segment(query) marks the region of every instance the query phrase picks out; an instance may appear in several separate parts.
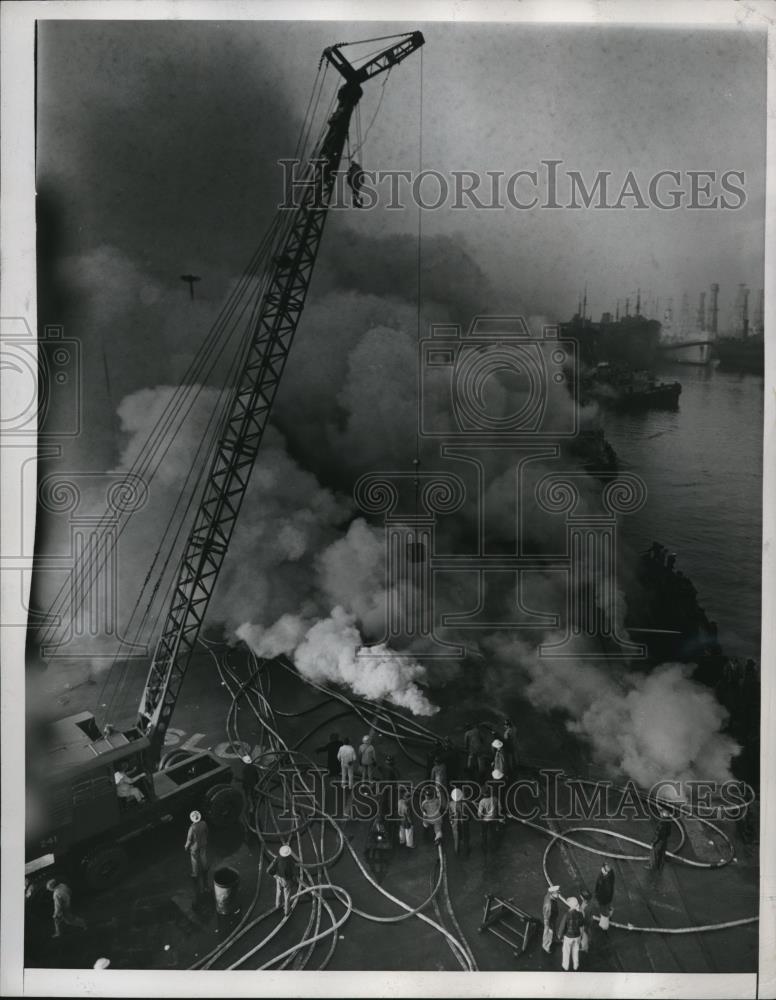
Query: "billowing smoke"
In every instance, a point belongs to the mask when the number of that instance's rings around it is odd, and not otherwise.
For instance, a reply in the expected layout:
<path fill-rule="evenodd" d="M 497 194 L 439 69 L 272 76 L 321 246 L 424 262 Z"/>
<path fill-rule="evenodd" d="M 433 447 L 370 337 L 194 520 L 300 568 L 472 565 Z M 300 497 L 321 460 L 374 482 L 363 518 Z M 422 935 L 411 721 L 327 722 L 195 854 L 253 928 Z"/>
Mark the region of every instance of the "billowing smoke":
<path fill-rule="evenodd" d="M 488 683 L 501 689 L 518 689 L 540 711 L 562 710 L 567 716 L 567 730 L 581 737 L 591 747 L 595 761 L 614 775 L 626 775 L 646 788 L 659 781 L 728 780 L 731 776 L 731 762 L 741 748 L 722 731 L 728 715 L 709 689 L 691 679 L 692 665 L 668 662 L 647 673 L 615 665 L 595 666 L 580 659 L 556 659 L 540 656 L 537 650 L 516 640 L 491 639 L 498 666 Z"/>
<path fill-rule="evenodd" d="M 354 482 L 365 472 L 408 472 L 418 449 L 419 418 L 438 431 L 450 431 L 455 422 L 448 370 L 421 371 L 424 412 L 418 413 L 418 337 L 428 335 L 428 322 L 467 324 L 475 314 L 519 312 L 495 299 L 482 272 L 461 246 L 436 238 L 425 250 L 423 321 L 420 331 L 409 262 L 416 260 L 414 243 L 407 237 L 360 239 L 345 252 L 326 254 L 301 323 L 289 364 L 209 612 L 209 625 L 223 624 L 226 637 L 243 639 L 259 656 L 291 655 L 301 674 L 427 715 L 434 710 L 418 641 L 394 650 L 386 645 L 386 610 L 398 580 L 387 581 L 384 530 L 360 516 L 351 497 Z M 479 633 L 477 652 L 498 651 L 486 682 L 501 701 L 510 684 L 540 711 L 564 710 L 571 731 L 589 743 L 603 766 L 646 783 L 656 778 L 727 776 L 736 746 L 720 733 L 725 714 L 708 690 L 690 680 L 690 668 L 668 664 L 648 675 L 540 658 L 532 646 L 489 638 Z M 488 552 L 513 551 L 517 535 L 532 551 L 559 552 L 565 548 L 565 519 L 546 516 L 537 503 L 522 503 L 520 524 L 515 517 L 517 454 L 502 448 L 478 456 L 478 465 L 439 457 L 439 449 L 419 448 L 424 472 L 444 467 L 465 479 L 468 493 L 459 511 L 438 520 L 438 551 L 469 552 L 478 522 L 478 505 L 484 504 Z M 138 594 L 159 543 L 161 525 L 171 539 L 178 525 L 173 509 L 192 463 L 201 467 L 200 447 L 211 412 L 222 400 L 217 389 L 206 385 L 152 482 L 148 508 L 135 520 L 122 551 L 121 594 Z M 126 391 L 118 410 L 125 441 L 117 469 L 127 469 L 173 395 L 172 387 L 160 385 Z M 171 293 L 104 247 L 87 273 L 101 274 L 101 298 L 115 276 L 134 289 L 132 309 L 153 317 Z M 570 444 L 557 464 L 548 459 L 533 460 L 524 470 L 524 496 L 531 497 L 543 475 L 573 469 L 581 497 L 575 514 L 598 510 L 602 484 L 583 470 L 590 458 Z M 515 372 L 496 372 L 488 382 L 488 412 L 504 415 L 519 410 L 526 388 Z M 529 608 L 563 610 L 566 596 L 548 574 L 526 574 L 522 598 Z M 468 581 L 441 573 L 436 592 L 437 610 L 462 612 L 478 606 Z M 547 427 L 565 430 L 575 413 L 564 384 L 548 383 Z M 193 344 L 184 324 L 163 324 L 165 356 L 189 360 Z M 488 607 L 515 608 L 514 578 L 506 573 L 484 598 Z M 614 594 L 607 614 L 623 633 L 623 595 Z M 595 410 L 577 412 L 582 430 L 595 430 Z M 537 337 L 546 317 L 531 317 L 528 325 Z M 428 672 L 433 678 L 451 669 L 448 661 Z M 461 639 L 448 630 L 444 639 Z"/>
<path fill-rule="evenodd" d="M 302 619 L 286 615 L 268 629 L 247 625 L 238 628 L 237 633 L 259 656 L 293 654 L 294 662 L 301 674 L 315 682 L 344 685 L 358 695 L 374 701 L 386 700 L 417 715 L 432 715 L 436 710 L 417 683 L 426 676 L 423 667 L 410 657 L 396 653 L 383 644 L 364 646 L 354 615 L 347 613 L 341 606 L 335 606 L 329 617 L 315 622 L 307 627 Z"/>

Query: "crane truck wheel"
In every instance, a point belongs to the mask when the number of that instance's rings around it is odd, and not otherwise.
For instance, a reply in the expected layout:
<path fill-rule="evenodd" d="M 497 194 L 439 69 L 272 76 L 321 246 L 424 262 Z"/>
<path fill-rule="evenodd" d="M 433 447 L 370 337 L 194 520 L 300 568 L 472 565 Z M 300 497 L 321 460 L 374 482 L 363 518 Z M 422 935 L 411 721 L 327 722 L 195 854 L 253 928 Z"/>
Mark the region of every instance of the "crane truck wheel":
<path fill-rule="evenodd" d="M 127 854 L 121 846 L 114 844 L 104 844 L 85 855 L 81 862 L 81 870 L 86 883 L 90 889 L 99 890 L 107 888 L 117 883 L 125 874 L 128 863 Z"/>
<path fill-rule="evenodd" d="M 243 798 L 241 792 L 233 786 L 225 784 L 220 784 L 210 788 L 206 794 L 206 812 L 208 821 L 215 827 L 220 828 L 232 825 L 239 821 L 243 808 Z"/>

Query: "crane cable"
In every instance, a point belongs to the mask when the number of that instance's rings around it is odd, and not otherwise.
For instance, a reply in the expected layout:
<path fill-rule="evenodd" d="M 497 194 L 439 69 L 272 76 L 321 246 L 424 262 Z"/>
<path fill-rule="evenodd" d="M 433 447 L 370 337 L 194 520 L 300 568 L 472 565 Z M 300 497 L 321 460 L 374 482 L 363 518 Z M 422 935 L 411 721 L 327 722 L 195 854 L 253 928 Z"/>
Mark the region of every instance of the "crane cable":
<path fill-rule="evenodd" d="M 200 351 L 202 362 L 196 357 L 180 388 L 175 393 L 136 456 L 135 462 L 125 475 L 125 482 L 132 476 L 138 476 L 146 483 L 152 479 L 177 434 L 182 428 L 184 420 L 192 408 L 202 390 L 205 380 L 198 377 L 210 353 L 216 360 L 223 351 L 224 342 L 219 343 L 220 350 L 216 354 L 215 347 L 221 330 L 232 317 L 249 280 L 255 277 L 273 247 L 290 227 L 291 219 L 284 226 L 278 225 L 280 219 L 276 216 L 253 259 L 241 278 L 237 288 L 226 304 Z M 200 468 L 200 474 L 187 503 L 163 564 L 159 578 L 152 591 L 146 611 L 137 627 L 136 638 L 139 639 L 150 612 L 150 608 L 171 558 L 184 521 L 190 511 L 194 497 L 204 477 L 208 462 L 198 462 L 202 448 L 207 436 L 207 431 L 200 444 L 169 519 L 167 529 L 142 586 L 128 623 L 130 631 L 144 591 L 148 587 L 163 546 L 170 540 L 170 530 L 194 468 Z M 297 148 L 306 149 L 306 144 L 321 94 L 326 74 L 325 68 L 312 92 L 297 144 Z M 166 445 L 151 475 L 147 477 L 148 465 L 146 460 L 150 450 L 152 458 L 157 447 L 154 443 L 154 435 L 163 443 L 166 438 Z M 93 554 L 81 571 L 81 576 L 88 575 L 88 579 L 93 581 L 93 573 L 101 556 L 102 547 L 98 543 Z M 129 518 L 127 517 L 118 532 L 110 532 L 109 545 L 105 547 L 104 559 L 107 560 L 111 550 L 116 546 Z M 120 646 L 104 679 L 99 701 L 103 698 L 121 652 Z M 236 351 L 231 372 L 227 371 L 222 386 L 224 391 L 239 369 L 237 361 L 240 355 Z M 114 704 L 126 678 L 129 664 L 125 657 L 124 671 L 114 690 L 110 707 Z M 259 294 L 254 296 L 248 328 L 252 329 L 263 289 L 259 289 Z M 189 392 L 191 399 L 182 416 L 180 406 L 176 405 L 179 396 Z M 217 405 L 211 415 L 208 425 L 208 431 L 216 426 L 219 410 Z M 221 414 L 225 412 L 226 402 L 223 390 L 220 397 Z M 192 381 L 199 383 L 194 394 L 190 393 L 188 385 Z M 214 433 L 208 454 L 211 455 L 217 440 Z M 246 311 L 247 301 L 237 316 L 238 321 Z M 178 424 L 177 430 L 169 434 L 176 417 Z M 316 100 L 312 115 L 308 115 L 314 96 Z M 228 338 L 232 337 L 238 325 L 235 321 Z M 71 598 L 76 587 L 71 585 L 69 589 Z M 165 421 L 168 410 L 173 415 Z M 263 285 L 267 284 L 267 276 L 265 272 Z M 88 588 L 82 591 L 84 600 Z M 108 529 L 112 527 L 113 521 L 111 517 Z M 60 596 L 68 585 L 66 581 Z M 214 369 L 212 364 L 207 375 Z M 138 465 L 141 461 L 147 466 Z"/>
<path fill-rule="evenodd" d="M 200 377 L 210 355 L 217 361 L 223 351 L 222 331 L 231 318 L 250 281 L 255 278 L 272 248 L 290 225 L 290 220 L 285 227 L 279 225 L 280 218 L 277 214 L 221 311 L 182 379 L 181 384 L 171 398 L 136 456 L 132 466 L 125 473 L 125 483 L 138 476 L 146 485 L 152 479 L 174 438 L 181 428 L 183 421 L 201 392 L 204 383 L 214 368 L 211 364 L 204 379 Z M 297 150 L 305 149 L 326 76 L 326 69 L 317 75 L 297 142 Z M 158 463 L 149 476 L 144 465 L 150 451 L 151 461 L 159 446 L 153 440 L 161 435 L 162 442 L 178 417 L 178 428 L 170 437 Z M 94 530 L 107 534 L 112 544 L 107 548 L 105 559 L 118 542 L 118 533 L 111 531 L 116 521 L 112 513 L 108 512 Z M 66 580 L 52 604 L 52 611 L 60 601 L 59 619 L 73 609 L 62 606 L 68 595 L 72 598 L 76 588 L 73 581 Z M 93 581 L 92 571 L 102 551 L 101 538 L 94 550 L 96 554 L 82 566 L 81 577 Z M 197 390 L 182 416 L 180 397 L 190 395 L 193 389 Z M 49 629 L 41 638 L 41 645 L 45 644 L 47 636 L 53 635 L 56 626 L 53 622 Z M 309 111 L 315 95 L 313 114 L 309 117 Z M 82 601 L 90 586 L 82 591 Z M 256 298 L 256 304 L 262 298 L 260 293 Z M 230 333 L 229 338 L 235 333 L 236 325 Z M 268 276 L 265 269 L 265 284 Z"/>

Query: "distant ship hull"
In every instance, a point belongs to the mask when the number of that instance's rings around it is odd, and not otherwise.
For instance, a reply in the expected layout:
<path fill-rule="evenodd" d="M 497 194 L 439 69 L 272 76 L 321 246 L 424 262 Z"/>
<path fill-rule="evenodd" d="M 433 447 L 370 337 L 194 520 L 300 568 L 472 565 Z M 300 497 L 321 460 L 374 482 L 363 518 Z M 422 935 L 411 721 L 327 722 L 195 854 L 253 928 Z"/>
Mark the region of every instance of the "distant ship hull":
<path fill-rule="evenodd" d="M 707 344 L 690 343 L 690 344 L 673 348 L 665 354 L 666 358 L 673 363 L 685 365 L 702 366 L 708 366 L 713 362 L 713 358 L 711 344 Z"/>
<path fill-rule="evenodd" d="M 726 337 L 718 339 L 714 344 L 714 352 L 719 360 L 720 368 L 758 374 L 764 374 L 764 337 L 759 335 L 743 338 Z"/>
<path fill-rule="evenodd" d="M 610 405 L 619 410 L 630 411 L 650 409 L 658 409 L 677 410 L 681 391 L 681 384 L 675 381 L 674 383 L 662 384 L 646 389 L 632 388 L 634 389 L 624 388 L 610 401 Z"/>

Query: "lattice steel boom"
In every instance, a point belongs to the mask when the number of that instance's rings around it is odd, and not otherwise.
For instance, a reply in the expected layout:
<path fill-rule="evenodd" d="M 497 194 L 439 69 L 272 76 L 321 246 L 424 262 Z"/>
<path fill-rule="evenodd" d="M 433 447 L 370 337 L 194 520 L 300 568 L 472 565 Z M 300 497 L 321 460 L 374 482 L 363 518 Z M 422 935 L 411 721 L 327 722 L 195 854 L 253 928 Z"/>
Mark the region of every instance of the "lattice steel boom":
<path fill-rule="evenodd" d="M 236 380 L 222 430 L 195 518 L 185 547 L 167 616 L 155 652 L 140 705 L 138 725 L 149 737 L 152 756 L 157 763 L 164 743 L 164 736 L 202 626 L 248 484 L 306 298 L 352 113 L 362 95 L 360 83 L 396 65 L 424 43 L 423 36 L 416 31 L 357 69 L 349 64 L 336 45 L 323 54 L 347 81 L 339 90 L 337 108 L 329 120 L 326 134 L 308 164 L 289 235 L 273 258 L 272 273 L 260 305 L 243 367 Z"/>

